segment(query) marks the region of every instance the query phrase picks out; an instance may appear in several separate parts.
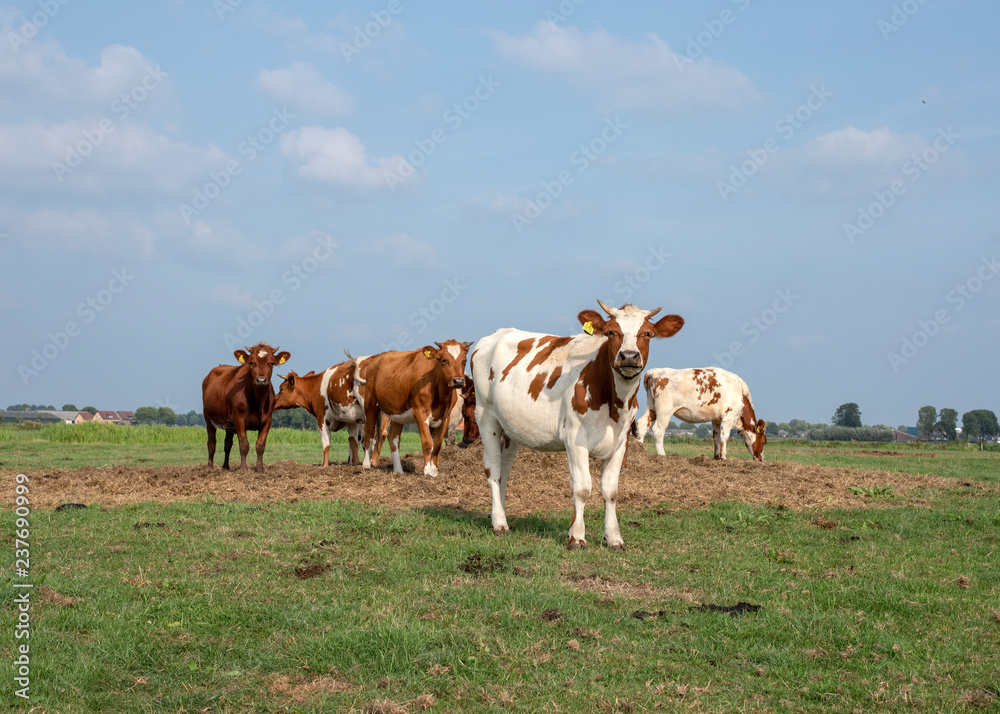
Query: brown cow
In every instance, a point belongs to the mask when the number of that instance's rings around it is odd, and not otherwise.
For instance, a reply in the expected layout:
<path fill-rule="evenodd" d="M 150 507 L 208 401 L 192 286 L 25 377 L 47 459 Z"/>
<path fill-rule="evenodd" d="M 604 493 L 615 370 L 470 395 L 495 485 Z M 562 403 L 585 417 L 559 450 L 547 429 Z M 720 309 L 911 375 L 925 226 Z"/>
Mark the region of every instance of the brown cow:
<path fill-rule="evenodd" d="M 399 436 L 405 423 L 417 423 L 424 459 L 424 475 L 434 477 L 438 472 L 438 457 L 458 390 L 463 386 L 467 351 L 472 344 L 449 340 L 409 352 L 389 351 L 374 357 L 368 367 L 364 396 L 366 416 L 364 443 L 365 447 L 364 468 L 376 467 L 378 460 L 377 437 L 380 414 L 390 419 L 388 437 L 394 472 L 403 473 L 399 455 Z"/>
<path fill-rule="evenodd" d="M 478 426 L 475 417 L 476 401 L 473 377 L 465 374 L 464 381 L 464 385 L 461 391 L 462 402 L 461 411 L 461 415 L 463 423 L 463 434 L 461 446 L 466 447 L 475 442 L 480 436 Z"/>
<path fill-rule="evenodd" d="M 282 377 L 283 381 L 279 387 L 275 409 L 305 408 L 316 419 L 323 448 L 322 466 L 329 466 L 330 434 L 347 426 L 348 432 L 349 454 L 347 463 L 359 464 L 358 442 L 365 418 L 362 391 L 365 381 L 366 364 L 370 357 L 353 358 L 348 352 L 349 360 L 330 367 L 322 373 L 311 372 L 301 376 L 292 371 Z"/>
<path fill-rule="evenodd" d="M 253 347 L 235 351 L 234 355 L 241 365 L 221 365 L 211 370 L 203 381 L 203 410 L 208 436 L 208 466 L 213 467 L 216 447 L 216 429 L 226 430 L 223 468 L 228 469 L 234 433 L 238 436 L 241 458 L 241 468 L 246 468 L 250 445 L 246 435 L 247 430 L 259 432 L 256 442 L 257 463 L 256 470 L 263 473 L 263 456 L 276 398 L 271 382 L 273 366 L 286 362 L 291 357 L 287 351 L 280 352 L 265 343 L 259 343 Z"/>

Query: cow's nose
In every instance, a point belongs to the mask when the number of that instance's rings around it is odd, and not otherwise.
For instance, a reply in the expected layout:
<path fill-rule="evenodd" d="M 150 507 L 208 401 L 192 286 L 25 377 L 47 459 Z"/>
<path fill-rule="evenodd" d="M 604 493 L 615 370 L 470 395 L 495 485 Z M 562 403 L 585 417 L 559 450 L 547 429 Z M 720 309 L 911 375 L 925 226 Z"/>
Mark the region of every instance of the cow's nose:
<path fill-rule="evenodd" d="M 259 385 L 263 385 L 266 384 L 268 380 L 267 379 L 262 377 L 258 377 L 255 382 Z"/>
<path fill-rule="evenodd" d="M 624 367 L 642 367 L 642 360 L 640 352 L 636 350 L 630 350 L 628 351 L 620 351 L 618 354 L 618 365 Z"/>
<path fill-rule="evenodd" d="M 464 378 L 454 378 L 452 381 L 452 388 L 462 388 L 464 385 Z"/>

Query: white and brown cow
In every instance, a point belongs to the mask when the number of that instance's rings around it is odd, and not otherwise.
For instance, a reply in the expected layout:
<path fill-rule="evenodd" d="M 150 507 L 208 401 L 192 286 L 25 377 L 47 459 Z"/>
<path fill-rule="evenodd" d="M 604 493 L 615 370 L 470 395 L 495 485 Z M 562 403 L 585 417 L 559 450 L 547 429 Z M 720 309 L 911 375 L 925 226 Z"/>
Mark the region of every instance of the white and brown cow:
<path fill-rule="evenodd" d="M 714 459 L 726 460 L 726 444 L 733 427 L 740 428 L 748 450 L 755 460 L 763 461 L 762 451 L 767 440 L 765 432 L 766 422 L 756 418 L 749 390 L 744 380 L 734 373 L 718 368 L 702 368 L 680 369 L 658 368 L 648 370 L 645 379 L 647 398 L 647 411 L 635 421 L 633 432 L 641 442 L 648 431 L 652 433 L 657 454 L 664 455 L 664 433 L 673 415 L 688 423 L 712 422 L 715 447 Z"/>
<path fill-rule="evenodd" d="M 364 439 L 365 452 L 363 468 L 377 466 L 379 449 L 378 434 L 381 415 L 389 418 L 388 438 L 394 473 L 403 473 L 399 454 L 400 436 L 404 424 L 415 423 L 419 431 L 424 459 L 424 475 L 433 477 L 438 475 L 438 458 L 458 392 L 462 388 L 468 349 L 472 342 L 447 341 L 407 352 L 389 351 L 372 357 L 367 369 L 364 396 L 366 417 Z"/>
<path fill-rule="evenodd" d="M 624 546 L 615 512 L 619 474 L 625 454 L 628 431 L 638 407 L 637 393 L 652 337 L 672 337 L 684 324 L 683 318 L 670 314 L 653 323 L 650 319 L 661 309 L 646 311 L 629 304 L 615 310 L 598 301 L 610 318 L 606 319 L 594 310 L 584 310 L 577 316 L 586 333 L 565 338 L 504 328 L 480 340 L 472 356 L 472 372 L 476 396 L 476 416 L 483 444 L 484 471 L 491 491 L 493 532 L 509 532 L 505 509 L 506 483 L 518 448 L 524 446 L 541 451 L 567 451 L 574 511 L 567 546 L 572 549 L 585 547 L 584 507 L 592 488 L 589 458 L 602 459 L 601 492 L 606 505 L 604 537 L 613 550 Z"/>
<path fill-rule="evenodd" d="M 323 451 L 322 466 L 329 466 L 330 433 L 346 427 L 348 431 L 349 455 L 347 463 L 359 464 L 358 446 L 365 419 L 364 403 L 361 391 L 365 383 L 366 364 L 371 357 L 352 358 L 348 352 L 348 361 L 337 364 L 320 373 L 311 372 L 301 376 L 292 371 L 282 377 L 284 381 L 279 387 L 275 409 L 305 408 L 315 417 L 320 432 Z"/>

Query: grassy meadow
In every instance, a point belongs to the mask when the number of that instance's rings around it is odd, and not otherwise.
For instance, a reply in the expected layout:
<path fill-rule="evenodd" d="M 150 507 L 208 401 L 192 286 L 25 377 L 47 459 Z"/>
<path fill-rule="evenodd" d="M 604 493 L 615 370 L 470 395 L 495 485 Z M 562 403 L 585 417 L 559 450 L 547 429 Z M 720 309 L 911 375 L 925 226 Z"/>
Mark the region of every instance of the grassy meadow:
<path fill-rule="evenodd" d="M 819 447 L 773 440 L 766 458 L 845 468 L 876 468 L 943 475 L 955 479 L 956 488 L 923 491 L 919 507 L 891 494 L 872 494 L 873 509 L 790 511 L 784 508 L 721 502 L 682 511 L 667 503 L 621 517 L 628 547 L 621 554 L 600 546 L 599 535 L 584 552 L 565 550 L 569 495 L 565 512 L 540 512 L 512 519 L 509 537 L 493 537 L 486 512 L 439 508 L 392 510 L 349 502 L 306 500 L 250 505 L 204 497 L 194 501 L 31 513 L 31 700 L 20 700 L 8 675 L 0 700 L 9 711 L 82 712 L 692 712 L 1000 712 L 1000 496 L 1000 454 L 959 448 L 935 449 L 890 444 Z M 58 427 L 27 430 L 0 428 L 0 472 L 39 475 L 48 469 L 114 465 L 197 465 L 205 459 L 204 428 L 76 432 L 70 442 Z M 6 604 L 0 613 L 3 653 L 15 656 L 14 560 L 14 478 L 7 476 L 3 517 Z M 265 460 L 319 461 L 318 434 L 276 431 L 270 437 Z M 669 453 L 712 455 L 707 443 L 666 446 Z M 731 607 L 742 602 L 760 609 L 735 615 L 699 605 Z M 730 458 L 747 457 L 742 442 L 732 440 Z M 346 457 L 346 437 L 340 432 L 336 459 Z M 604 515 L 590 513 L 592 538 Z"/>

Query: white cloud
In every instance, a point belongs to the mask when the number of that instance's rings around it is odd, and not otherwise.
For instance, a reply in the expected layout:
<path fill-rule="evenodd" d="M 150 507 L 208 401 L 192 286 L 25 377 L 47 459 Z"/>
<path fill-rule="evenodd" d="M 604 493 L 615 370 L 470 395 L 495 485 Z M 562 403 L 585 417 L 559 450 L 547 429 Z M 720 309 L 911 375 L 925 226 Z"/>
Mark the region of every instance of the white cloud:
<path fill-rule="evenodd" d="M 377 256 L 388 259 L 393 264 L 398 267 L 436 267 L 439 262 L 438 257 L 433 247 L 426 243 L 418 241 L 403 233 L 393 233 L 383 238 L 372 241 L 367 245 L 367 250 Z"/>
<path fill-rule="evenodd" d="M 195 219 L 189 226 L 176 210 L 156 215 L 155 222 L 163 252 L 168 253 L 178 261 L 210 270 L 229 271 L 243 269 L 266 258 L 267 254 L 265 250 L 249 243 L 242 234 L 227 221 L 206 222 Z"/>
<path fill-rule="evenodd" d="M 259 73 L 258 82 L 262 90 L 278 103 L 288 105 L 295 111 L 306 115 L 329 116 L 341 116 L 354 110 L 354 100 L 346 91 L 325 80 L 316 67 L 308 63 L 294 62 L 289 69 L 273 70 L 264 70 Z"/>
<path fill-rule="evenodd" d="M 82 209 L 71 213 L 45 209 L 14 218 L 16 233 L 21 240 L 36 246 L 45 246 L 51 250 L 82 254 L 114 257 L 146 261 L 153 258 L 157 237 L 153 231 L 132 217 L 119 212 L 101 214 L 92 209 Z"/>
<path fill-rule="evenodd" d="M 400 166 L 406 162 L 402 157 L 377 158 L 370 162 L 359 138 L 346 129 L 338 127 L 330 129 L 318 126 L 306 126 L 281 135 L 280 142 L 282 153 L 296 164 L 295 174 L 301 178 L 312 182 L 336 184 L 347 187 L 371 190 L 388 188 L 386 173 L 398 174 Z"/>
<path fill-rule="evenodd" d="M 217 304 L 237 309 L 248 309 L 252 307 L 252 295 L 249 290 L 242 290 L 236 285 L 219 286 L 209 297 L 210 301 Z"/>
<path fill-rule="evenodd" d="M 573 27 L 564 27 L 542 20 L 527 34 L 515 37 L 499 32 L 493 33 L 494 44 L 499 54 L 507 59 L 565 79 L 584 91 L 597 95 L 603 111 L 634 110 L 662 117 L 674 117 L 723 110 L 737 110 L 757 100 L 757 92 L 749 78 L 733 67 L 706 57 L 696 60 L 682 58 L 654 33 L 649 33 L 641 43 L 630 42 L 611 36 L 603 28 L 587 33 Z"/>
<path fill-rule="evenodd" d="M 849 126 L 815 138 L 801 146 L 781 151 L 772 157 L 762 171 L 781 189 L 792 196 L 817 200 L 845 200 L 869 195 L 872 191 L 883 188 L 896 178 L 910 184 L 913 177 L 907 170 L 907 166 L 916 167 L 914 159 L 932 147 L 932 142 L 917 134 L 902 135 L 885 128 L 868 131 Z M 925 170 L 929 173 L 940 173 L 943 165 L 950 165 L 960 160 L 957 149 L 949 148 L 944 152 L 940 152 L 935 162 Z"/>
<path fill-rule="evenodd" d="M 121 197 L 141 194 L 172 195 L 187 191 L 211 169 L 218 168 L 226 158 L 215 146 L 194 147 L 169 139 L 146 125 L 128 122 L 122 123 L 71 120 L 55 124 L 34 121 L 0 126 L 0 164 L 6 168 L 0 175 L 0 187 L 13 191 L 44 189 L 48 201 L 55 196 Z"/>

